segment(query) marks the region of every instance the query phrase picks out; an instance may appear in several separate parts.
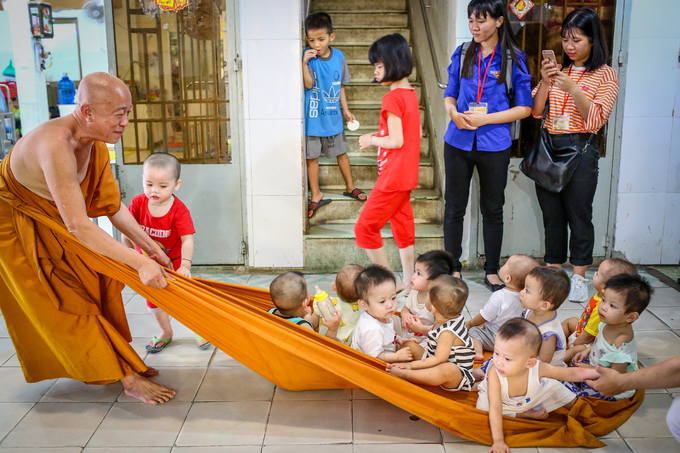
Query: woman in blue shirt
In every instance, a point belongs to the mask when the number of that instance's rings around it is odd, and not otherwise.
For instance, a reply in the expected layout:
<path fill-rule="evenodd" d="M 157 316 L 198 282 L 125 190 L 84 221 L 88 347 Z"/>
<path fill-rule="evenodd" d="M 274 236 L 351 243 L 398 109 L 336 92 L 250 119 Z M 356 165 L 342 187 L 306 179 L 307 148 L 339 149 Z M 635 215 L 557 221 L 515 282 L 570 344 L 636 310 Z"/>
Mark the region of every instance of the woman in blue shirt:
<path fill-rule="evenodd" d="M 484 282 L 494 291 L 503 287 L 498 275 L 503 233 L 503 210 L 511 146 L 510 123 L 530 115 L 533 104 L 531 93 L 531 77 L 527 70 L 525 56 L 515 43 L 503 0 L 472 0 L 468 6 L 469 28 L 474 38 L 466 47 L 465 57 L 461 63 L 461 46 L 454 51 L 449 68 L 448 86 L 445 92 L 445 106 L 451 121 L 444 137 L 445 143 L 444 155 L 446 176 L 444 233 L 446 250 L 452 253 L 455 259 L 454 276 L 460 276 L 464 217 L 468 201 L 470 181 L 476 166 L 480 181 L 480 205 L 483 218 L 483 233 L 486 261 L 484 267 L 486 275 Z M 507 71 L 512 71 L 512 83 L 516 106 L 511 108 L 505 82 Z M 512 59 L 512 65 L 508 65 L 508 53 Z"/>

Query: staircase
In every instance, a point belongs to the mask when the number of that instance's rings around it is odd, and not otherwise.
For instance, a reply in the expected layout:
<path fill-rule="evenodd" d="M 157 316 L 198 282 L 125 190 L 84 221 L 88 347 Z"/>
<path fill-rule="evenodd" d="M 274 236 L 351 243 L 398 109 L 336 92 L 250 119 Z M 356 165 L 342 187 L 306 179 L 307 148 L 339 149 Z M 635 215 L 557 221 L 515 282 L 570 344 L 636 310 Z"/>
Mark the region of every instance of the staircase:
<path fill-rule="evenodd" d="M 361 125 L 360 129 L 354 132 L 345 130 L 353 179 L 356 186 L 369 194 L 377 179 L 377 151 L 375 147 L 359 151 L 358 140 L 360 135 L 378 130 L 381 101 L 388 88 L 374 83 L 373 67 L 368 60 L 368 48 L 377 39 L 387 34 L 400 33 L 410 42 L 410 25 L 406 0 L 311 0 L 310 12 L 324 11 L 330 14 L 336 36 L 332 46 L 342 51 L 346 57 L 352 82 L 345 87 L 349 108 Z M 370 264 L 364 251 L 355 245 L 354 226 L 364 204 L 343 195 L 345 185 L 336 160 L 321 157 L 319 177 L 324 198 L 334 200 L 331 204 L 320 209 L 312 219 L 308 219 L 304 247 L 305 271 L 334 272 L 347 263 Z M 421 101 L 421 119 L 423 131 L 418 186 L 412 193 L 411 200 L 415 217 L 416 253 L 443 248 L 443 202 L 431 154 L 435 146 L 429 142 L 428 124 L 424 121 L 426 106 L 423 101 L 418 75 L 418 60 L 409 80 Z M 398 252 L 388 224 L 382 231 L 385 247 L 393 269 L 401 269 Z"/>

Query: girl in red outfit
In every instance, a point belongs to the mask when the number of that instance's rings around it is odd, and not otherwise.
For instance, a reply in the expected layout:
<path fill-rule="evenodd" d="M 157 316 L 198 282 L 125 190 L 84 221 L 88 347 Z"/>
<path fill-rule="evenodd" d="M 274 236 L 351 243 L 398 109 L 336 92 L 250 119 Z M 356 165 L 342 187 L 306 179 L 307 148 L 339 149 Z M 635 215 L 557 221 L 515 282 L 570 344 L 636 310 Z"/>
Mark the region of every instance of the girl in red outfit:
<path fill-rule="evenodd" d="M 382 85 L 389 86 L 390 90 L 382 99 L 379 131 L 363 135 L 359 138 L 360 150 L 374 145 L 378 147 L 378 179 L 365 205 L 355 226 L 356 244 L 365 250 L 372 262 L 389 268 L 387 257 L 382 245 L 380 229 L 390 222 L 392 232 L 399 251 L 404 275 L 412 275 L 414 271 L 414 249 L 415 233 L 413 212 L 410 202 L 411 191 L 417 186 L 419 165 L 421 132 L 419 104 L 415 90 L 410 85 L 408 79 L 413 67 L 413 59 L 407 42 L 403 36 L 395 33 L 381 38 L 372 44 L 369 51 L 369 60 L 375 67 L 376 81 Z"/>

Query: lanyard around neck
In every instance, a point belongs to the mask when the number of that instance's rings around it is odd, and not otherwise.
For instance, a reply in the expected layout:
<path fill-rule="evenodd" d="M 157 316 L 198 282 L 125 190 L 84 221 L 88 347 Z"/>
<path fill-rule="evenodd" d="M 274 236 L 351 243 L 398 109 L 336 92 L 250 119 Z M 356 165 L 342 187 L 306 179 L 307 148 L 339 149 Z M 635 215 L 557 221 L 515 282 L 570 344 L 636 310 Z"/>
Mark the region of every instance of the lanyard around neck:
<path fill-rule="evenodd" d="M 478 67 L 479 65 L 478 74 L 477 101 L 478 105 L 481 101 L 482 95 L 484 90 L 485 82 L 488 72 L 493 60 L 495 53 L 496 47 L 494 47 L 493 51 L 485 72 L 483 80 L 482 81 L 481 74 L 481 65 L 482 59 L 481 44 L 478 55 Z"/>
<path fill-rule="evenodd" d="M 563 117 L 567 103 L 567 102 L 569 95 L 567 92 L 564 92 L 564 103 L 562 109 L 561 114 Z M 587 70 L 586 68 L 576 82 L 577 87 L 583 77 L 586 74 Z M 573 66 L 571 65 L 570 65 L 568 74 L 571 79 L 571 71 Z"/>

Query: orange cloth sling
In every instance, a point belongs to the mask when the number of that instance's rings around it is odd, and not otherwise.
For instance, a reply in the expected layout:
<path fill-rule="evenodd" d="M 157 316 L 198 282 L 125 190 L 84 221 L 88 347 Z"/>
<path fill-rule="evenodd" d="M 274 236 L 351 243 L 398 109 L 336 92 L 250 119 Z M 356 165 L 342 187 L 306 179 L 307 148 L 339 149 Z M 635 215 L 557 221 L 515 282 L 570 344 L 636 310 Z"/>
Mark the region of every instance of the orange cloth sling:
<path fill-rule="evenodd" d="M 362 388 L 432 423 L 466 439 L 487 444 L 492 444 L 488 414 L 475 408 L 476 392 L 449 392 L 436 388 L 414 385 L 384 372 L 385 363 L 266 312 L 273 305 L 266 290 L 200 279 L 189 280 L 173 272 L 175 280 L 164 290 L 144 286 L 133 269 L 90 250 L 68 233 L 60 218 L 40 203 L 27 203 L 25 189 L 12 185 L 12 191 L 21 189 L 22 201 L 9 193 L 8 180 L 13 181 L 5 161 L 2 166 L 0 186 L 0 271 L 6 283 L 0 286 L 1 306 L 19 355 L 28 381 L 63 376 L 93 382 L 111 381 L 114 370 L 120 377 L 131 370 L 146 369 L 138 358 L 130 357 L 129 334 L 124 317 L 120 318 L 123 302 L 112 294 L 121 287 L 110 279 L 120 280 L 243 364 L 282 388 L 292 390 Z M 512 447 L 541 446 L 574 446 L 599 447 L 605 445 L 596 438 L 610 432 L 626 421 L 644 399 L 644 392 L 639 390 L 631 400 L 607 402 L 591 398 L 580 398 L 571 410 L 559 409 L 543 422 L 504 417 L 505 441 Z M 67 277 L 62 274 L 59 284 L 72 285 L 69 305 L 61 303 L 61 294 L 45 289 L 46 282 L 54 286 L 57 266 L 40 244 L 49 243 L 53 253 L 58 244 L 58 259 L 68 263 L 72 270 Z M 21 228 L 8 239 L 7 234 L 13 230 L 7 219 L 8 212 Z M 111 360 L 97 360 L 94 371 L 85 363 L 100 356 L 118 356 Z M 48 314 L 28 307 L 34 304 L 41 306 Z M 74 349 L 70 334 L 81 340 Z M 21 244 L 13 246 L 12 257 L 5 256 L 12 243 Z M 48 351 L 48 360 L 36 361 Z M 36 254 L 41 258 L 38 269 L 34 259 Z M 54 268 L 42 263 L 47 258 Z M 62 357 L 67 357 L 69 363 L 61 363 Z M 94 279 L 86 281 L 80 273 Z M 45 299 L 27 299 L 28 295 Z"/>

